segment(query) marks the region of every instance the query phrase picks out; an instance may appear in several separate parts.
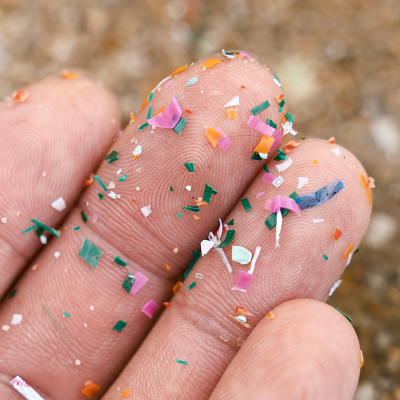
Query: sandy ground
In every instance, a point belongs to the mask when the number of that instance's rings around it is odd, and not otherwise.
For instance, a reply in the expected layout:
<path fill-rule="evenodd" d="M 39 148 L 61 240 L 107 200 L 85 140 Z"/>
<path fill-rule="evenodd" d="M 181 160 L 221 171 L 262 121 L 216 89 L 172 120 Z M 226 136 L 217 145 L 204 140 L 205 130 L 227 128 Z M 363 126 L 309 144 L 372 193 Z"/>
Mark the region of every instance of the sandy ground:
<path fill-rule="evenodd" d="M 281 0 L 277 1 L 255 0 L 42 0 L 0 0 L 0 100 L 26 84 L 65 68 L 84 67 L 116 92 L 119 98 L 125 125 L 128 121 L 130 111 L 137 111 L 141 102 L 157 82 L 177 67 L 223 49 L 243 49 L 260 55 L 274 67 L 282 82 L 290 112 L 296 116 L 295 127 L 301 134 L 325 138 L 335 136 L 337 142 L 353 151 L 366 167 L 369 175 L 375 177 L 374 208 L 370 228 L 356 255 L 344 275 L 342 285 L 329 301 L 351 316 L 360 339 L 366 362 L 361 373 L 361 381 L 355 400 L 400 400 L 400 331 L 398 325 L 400 298 L 400 246 L 394 246 L 399 237 L 400 160 L 400 5 L 399 0 Z"/>

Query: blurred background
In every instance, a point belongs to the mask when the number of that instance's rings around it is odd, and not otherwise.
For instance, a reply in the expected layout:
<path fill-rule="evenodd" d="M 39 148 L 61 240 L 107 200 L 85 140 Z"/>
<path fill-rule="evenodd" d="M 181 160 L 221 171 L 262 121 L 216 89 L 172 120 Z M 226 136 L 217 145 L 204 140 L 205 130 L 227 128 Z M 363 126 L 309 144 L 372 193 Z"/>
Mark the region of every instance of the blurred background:
<path fill-rule="evenodd" d="M 240 49 L 258 54 L 273 66 L 281 81 L 290 112 L 296 116 L 295 128 L 303 136 L 309 135 L 328 139 L 333 135 L 341 145 L 348 147 L 363 163 L 369 175 L 375 178 L 374 209 L 368 233 L 343 276 L 343 283 L 329 301 L 353 318 L 353 324 L 359 336 L 365 360 L 355 400 L 400 400 L 400 245 L 394 245 L 399 238 L 400 206 L 400 0 L 394 0 L 164 0 L 0 0 L 0 101 L 22 86 L 65 68 L 83 67 L 100 79 L 118 95 L 124 124 L 128 124 L 130 111 L 137 111 L 143 99 L 158 82 L 176 68 L 224 49 Z"/>

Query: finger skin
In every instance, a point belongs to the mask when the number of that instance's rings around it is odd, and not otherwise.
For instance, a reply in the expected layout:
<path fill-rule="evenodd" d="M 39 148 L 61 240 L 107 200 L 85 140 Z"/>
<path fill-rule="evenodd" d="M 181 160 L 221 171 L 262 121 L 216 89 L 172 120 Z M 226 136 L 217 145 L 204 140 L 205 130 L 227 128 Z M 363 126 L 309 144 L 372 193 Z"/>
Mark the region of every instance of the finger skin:
<path fill-rule="evenodd" d="M 264 120 L 268 117 L 279 123 L 282 119 L 275 97 L 282 92 L 273 82 L 273 76 L 260 64 L 242 59 L 222 63 L 203 71 L 201 60 L 173 79 L 173 83 L 167 88 L 163 84 L 150 102 L 129 126 L 113 148 L 119 152 L 118 161 L 111 163 L 103 162 L 97 173 L 106 186 L 111 181 L 115 183 L 114 193 L 121 195 L 121 199 L 112 200 L 96 181 L 86 191 L 62 228 L 62 238 L 52 241 L 38 259 L 41 267 L 36 271 L 29 271 L 18 283 L 18 295 L 4 303 L 0 313 L 0 321 L 10 321 L 13 312 L 24 315 L 23 323 L 6 333 L 1 332 L 0 350 L 3 372 L 18 374 L 52 397 L 58 399 L 80 399 L 84 381 L 91 380 L 103 388 L 93 399 L 100 398 L 138 347 L 160 313 L 150 319 L 140 310 L 151 298 L 161 305 L 170 298 L 177 278 L 193 259 L 192 250 L 198 251 L 200 241 L 217 226 L 218 218 L 224 218 L 262 166 L 262 162 L 250 159 L 262 135 L 247 125 L 251 109 L 267 99 L 272 106 L 258 115 Z M 180 137 L 170 129 L 153 128 L 137 129 L 145 122 L 149 106 L 153 107 L 152 115 L 162 106 L 168 105 L 174 96 L 181 95 L 178 100 L 183 110 L 191 109 L 192 114 L 185 111 L 184 117 L 188 122 Z M 104 251 L 98 267 L 93 269 L 77 255 L 85 237 Z M 204 126 L 221 127 L 232 140 L 232 144 L 225 153 L 220 147 L 213 148 L 206 137 Z M 182 210 L 183 206 L 195 206 L 194 198 L 202 197 L 206 181 L 219 192 L 198 214 L 201 219 L 195 220 L 192 213 Z M 129 294 L 121 287 L 128 271 L 135 273 L 140 271 L 150 280 L 136 295 Z M 237 95 L 241 96 L 237 120 L 227 119 L 224 105 Z M 68 338 L 63 337 L 44 310 L 43 305 L 47 307 Z M 113 327 L 119 319 L 128 323 L 122 332 L 114 331 Z M 132 152 L 138 144 L 142 146 L 142 156 L 132 161 Z M 195 162 L 196 173 L 187 172 L 182 162 Z M 150 204 L 152 213 L 146 219 L 139 209 Z M 112 261 L 118 256 L 128 263 L 125 269 Z M 198 83 L 187 88 L 184 84 L 194 76 L 198 76 Z M 89 220 L 84 224 L 81 217 L 83 209 Z M 209 95 L 210 91 L 223 91 L 223 95 Z M 62 317 L 63 311 L 71 313 L 71 318 Z M 117 179 L 125 174 L 129 177 L 122 182 Z M 185 188 L 186 184 L 193 186 L 190 193 Z M 105 195 L 102 201 L 98 196 L 99 191 Z M 17 348 L 24 348 L 24 354 L 18 353 Z M 74 360 L 79 359 L 82 365 L 76 366 Z M 179 249 L 178 255 L 173 253 L 174 246 Z M 60 252 L 60 258 L 53 257 L 56 251 Z M 71 231 L 76 226 L 82 227 L 79 231 Z M 166 269 L 165 264 L 171 265 L 171 271 Z M 93 223 L 94 214 L 99 218 Z M 183 217 L 176 218 L 180 211 Z M 213 57 L 223 59 L 220 54 Z"/>
<path fill-rule="evenodd" d="M 351 242 L 356 250 L 366 230 L 371 210 L 366 191 L 360 180 L 360 173 L 366 174 L 359 162 L 350 152 L 343 148 L 318 139 L 307 139 L 290 152 L 293 165 L 281 174 L 285 181 L 281 187 L 276 188 L 262 181 L 263 171 L 258 175 L 245 194 L 253 208 L 248 214 L 239 203 L 227 217 L 226 222 L 234 217 L 236 234 L 231 244 L 223 249 L 231 261 L 232 245 L 242 246 L 254 253 L 257 246 L 261 246 L 261 252 L 255 267 L 254 278 L 249 290 L 245 293 L 232 290 L 239 270 L 248 270 L 249 266 L 232 262 L 233 273 L 229 274 L 216 251 L 212 250 L 199 260 L 166 311 L 161 317 L 152 331 L 104 399 L 116 399 L 116 387 L 130 387 L 134 397 L 146 399 L 156 398 L 171 399 L 204 399 L 210 396 L 223 373 L 238 350 L 237 341 L 239 337 L 246 338 L 250 331 L 230 318 L 238 306 L 243 306 L 255 315 L 247 319 L 252 328 L 272 309 L 283 302 L 298 298 L 308 298 L 325 301 L 330 288 L 343 272 L 346 262 L 343 256 Z M 313 208 L 302 210 L 300 218 L 292 212 L 284 218 L 279 247 L 275 249 L 275 230 L 269 231 L 264 222 L 270 213 L 263 208 L 267 197 L 286 196 L 296 190 L 299 195 L 310 193 L 340 178 L 346 179 L 346 187 L 329 201 Z M 309 177 L 308 185 L 297 190 L 298 177 Z M 336 242 L 333 238 L 333 233 L 337 227 L 344 233 Z M 281 162 L 271 161 L 268 165 L 269 170 L 276 173 L 275 165 Z M 186 360 L 189 364 L 183 369 L 174 359 Z M 330 150 L 335 147 L 341 148 L 341 156 L 335 156 Z M 189 291 L 187 286 L 195 281 L 197 285 Z M 204 279 L 196 279 L 196 273 L 204 274 Z M 312 219 L 325 219 L 320 223 L 314 224 Z M 257 200 L 256 193 L 267 192 Z M 319 166 L 312 163 L 316 158 L 319 162 Z M 329 260 L 322 258 L 325 253 Z"/>
<path fill-rule="evenodd" d="M 22 231 L 33 225 L 30 220 L 34 218 L 52 227 L 57 227 L 71 209 L 83 189 L 84 181 L 97 166 L 119 128 L 119 111 L 114 96 L 103 87 L 88 79 L 66 80 L 56 77 L 51 77 L 25 88 L 30 96 L 23 102 L 0 103 L 0 130 L 1 144 L 0 171 L 0 217 L 8 219 L 6 223 L 0 223 L 0 298 L 34 255 L 43 246 L 35 234 L 22 235 Z M 60 213 L 51 207 L 51 203 L 59 197 L 63 197 L 68 207 Z M 18 218 L 17 213 L 23 214 Z"/>
<path fill-rule="evenodd" d="M 357 335 L 348 320 L 333 308 L 323 303 L 311 300 L 293 300 L 282 304 L 273 310 L 275 319 L 263 318 L 248 338 L 223 375 L 209 400 L 237 400 L 245 398 L 249 400 L 285 400 L 290 399 L 303 400 L 352 400 L 358 381 L 360 369 L 360 350 Z"/>

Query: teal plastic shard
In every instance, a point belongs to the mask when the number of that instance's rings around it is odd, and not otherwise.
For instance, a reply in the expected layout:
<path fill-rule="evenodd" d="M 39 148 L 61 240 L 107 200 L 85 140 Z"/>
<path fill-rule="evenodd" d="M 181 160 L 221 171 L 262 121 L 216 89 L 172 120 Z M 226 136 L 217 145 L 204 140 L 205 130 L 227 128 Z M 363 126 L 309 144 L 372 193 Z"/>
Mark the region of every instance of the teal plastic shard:
<path fill-rule="evenodd" d="M 121 320 L 119 320 L 115 325 L 113 328 L 113 330 L 115 330 L 119 332 L 120 332 L 124 329 L 127 324 L 128 323 Z"/>
<path fill-rule="evenodd" d="M 251 113 L 254 115 L 256 115 L 264 110 L 270 106 L 269 102 L 267 100 L 265 101 L 252 109 L 251 108 Z"/>
<path fill-rule="evenodd" d="M 128 273 L 123 282 L 122 286 L 125 291 L 129 293 L 135 282 L 135 278 L 133 274 L 129 272 Z"/>
<path fill-rule="evenodd" d="M 188 172 L 195 172 L 195 164 L 191 162 L 186 162 L 182 163 L 184 164 Z"/>
<path fill-rule="evenodd" d="M 181 117 L 176 125 L 173 129 L 178 135 L 182 135 L 181 134 L 187 123 L 187 121 L 182 117 Z"/>
<path fill-rule="evenodd" d="M 126 262 L 122 260 L 119 256 L 116 256 L 113 261 L 117 264 L 123 267 L 124 267 L 128 264 Z"/>
<path fill-rule="evenodd" d="M 103 251 L 87 239 L 85 238 L 83 243 L 79 252 L 79 256 L 85 260 L 92 268 L 96 269 L 100 260 L 101 254 L 102 256 Z"/>
<path fill-rule="evenodd" d="M 232 260 L 241 264 L 244 265 L 248 264 L 251 260 L 252 259 L 252 255 L 250 251 L 243 247 L 239 246 L 232 246 Z"/>
<path fill-rule="evenodd" d="M 112 159 L 116 157 L 119 153 L 119 152 L 114 150 L 110 153 L 105 157 L 104 156 L 104 160 L 108 160 L 107 161 Z"/>

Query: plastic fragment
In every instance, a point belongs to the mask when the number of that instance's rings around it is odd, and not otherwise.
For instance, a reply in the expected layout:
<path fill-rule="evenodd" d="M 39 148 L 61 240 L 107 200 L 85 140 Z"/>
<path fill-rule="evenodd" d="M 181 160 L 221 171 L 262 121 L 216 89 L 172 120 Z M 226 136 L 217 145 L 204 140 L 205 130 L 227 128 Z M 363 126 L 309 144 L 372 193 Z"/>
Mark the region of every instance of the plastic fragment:
<path fill-rule="evenodd" d="M 282 209 L 288 209 L 293 211 L 294 212 L 299 216 L 301 216 L 301 213 L 299 207 L 296 202 L 292 197 L 281 196 L 277 196 L 275 199 L 269 198 L 266 200 L 265 209 L 273 212 L 277 212 L 281 210 Z"/>
<path fill-rule="evenodd" d="M 202 254 L 200 250 L 199 252 L 192 251 L 194 258 L 186 270 L 184 274 L 184 278 L 186 278 L 195 264 Z"/>
<path fill-rule="evenodd" d="M 347 318 L 349 322 L 353 322 L 353 320 L 342 311 L 338 308 L 337 307 L 333 307 L 338 311 Z"/>
<path fill-rule="evenodd" d="M 151 213 L 152 212 L 150 207 L 152 206 L 149 205 L 144 207 L 143 208 L 142 206 L 141 211 L 144 216 L 144 217 L 148 217 Z"/>
<path fill-rule="evenodd" d="M 195 276 L 195 278 L 199 279 L 203 279 L 204 277 L 204 275 L 200 273 L 196 273 Z"/>
<path fill-rule="evenodd" d="M 251 252 L 245 248 L 240 246 L 232 246 L 232 260 L 241 264 L 244 265 L 248 264 L 251 260 L 252 256 Z"/>
<path fill-rule="evenodd" d="M 187 64 L 183 66 L 178 68 L 171 73 L 170 76 L 174 76 L 179 74 L 184 71 L 189 67 L 189 64 Z"/>
<path fill-rule="evenodd" d="M 329 296 L 332 296 L 333 294 L 340 285 L 342 283 L 342 279 L 340 279 L 334 283 L 329 292 Z"/>
<path fill-rule="evenodd" d="M 226 236 L 224 240 L 220 245 L 216 246 L 218 248 L 223 248 L 230 244 L 232 241 L 235 235 L 236 230 L 228 230 L 226 234 Z"/>
<path fill-rule="evenodd" d="M 189 80 L 185 85 L 185 87 L 190 86 L 198 82 L 198 76 L 196 76 L 190 79 Z"/>
<path fill-rule="evenodd" d="M 246 323 L 246 318 L 243 316 L 236 317 L 231 315 L 228 316 L 230 317 L 245 327 L 249 329 L 252 329 L 250 325 Z"/>
<path fill-rule="evenodd" d="M 292 164 L 293 162 L 291 158 L 288 158 L 286 161 L 280 164 L 277 164 L 276 167 L 279 173 L 284 171 L 289 168 Z"/>
<path fill-rule="evenodd" d="M 88 219 L 83 210 L 81 212 L 81 217 L 84 223 L 86 223 Z"/>
<path fill-rule="evenodd" d="M 196 206 L 187 206 L 183 207 L 183 210 L 194 212 L 196 213 L 200 211 L 200 207 Z"/>
<path fill-rule="evenodd" d="M 232 289 L 232 290 L 239 291 L 245 293 L 249 288 L 254 278 L 254 275 L 247 273 L 249 272 L 243 271 L 239 271 L 235 284 L 235 285 Z"/>
<path fill-rule="evenodd" d="M 339 239 L 342 234 L 342 233 L 339 229 L 335 229 L 334 234 L 333 232 L 333 237 L 335 241 Z"/>
<path fill-rule="evenodd" d="M 250 127 L 256 130 L 264 135 L 271 137 L 275 131 L 275 129 L 269 125 L 259 119 L 253 115 L 251 115 L 247 123 Z"/>
<path fill-rule="evenodd" d="M 252 109 L 251 108 L 251 113 L 254 115 L 256 115 L 271 106 L 270 105 L 268 101 L 269 100 L 266 100 Z"/>
<path fill-rule="evenodd" d="M 342 153 L 341 152 L 339 148 L 334 148 L 330 150 L 337 156 L 338 156 Z"/>
<path fill-rule="evenodd" d="M 182 213 L 178 213 L 177 216 L 177 218 L 180 218 L 182 215 Z"/>
<path fill-rule="evenodd" d="M 186 361 L 175 359 L 176 362 L 183 365 L 187 365 L 187 361 Z"/>
<path fill-rule="evenodd" d="M 90 398 L 94 395 L 99 391 L 101 390 L 101 387 L 91 382 L 83 388 L 81 392 L 84 395 L 88 398 Z"/>
<path fill-rule="evenodd" d="M 319 223 L 324 221 L 324 219 L 313 219 L 313 222 L 314 224 Z"/>
<path fill-rule="evenodd" d="M 271 311 L 267 313 L 267 319 L 269 320 L 275 318 L 275 316 Z"/>
<path fill-rule="evenodd" d="M 250 317 L 255 316 L 244 307 L 238 306 L 236 309 L 236 315 L 242 315 L 240 316 Z"/>
<path fill-rule="evenodd" d="M 215 130 L 221 134 L 221 136 L 217 144 L 219 147 L 225 151 L 231 144 L 232 142 L 220 128 L 218 128 Z"/>
<path fill-rule="evenodd" d="M 71 80 L 79 79 L 79 74 L 76 72 L 67 70 L 63 70 L 60 72 L 60 76 L 62 79 Z"/>
<path fill-rule="evenodd" d="M 128 264 L 124 261 L 118 256 L 116 256 L 113 261 L 117 264 L 124 267 Z"/>
<path fill-rule="evenodd" d="M 108 193 L 108 196 L 112 198 L 113 199 L 118 199 L 122 196 L 121 195 L 117 195 L 114 191 L 110 191 L 110 193 Z"/>
<path fill-rule="evenodd" d="M 118 177 L 118 181 L 123 182 L 121 181 L 125 181 L 128 177 L 128 175 L 126 174 L 122 177 Z"/>
<path fill-rule="evenodd" d="M 52 316 L 45 306 L 46 305 L 42 305 L 44 309 L 48 315 L 51 319 L 52 321 L 60 332 L 64 337 L 66 339 L 67 339 L 64 333 L 57 323 Z"/>
<path fill-rule="evenodd" d="M 216 195 L 218 192 L 210 185 L 206 183 L 205 186 L 203 197 L 203 199 L 206 203 L 210 204 L 211 199 L 212 195 Z"/>
<path fill-rule="evenodd" d="M 171 306 L 169 302 L 164 302 L 163 305 L 168 308 L 172 307 Z"/>
<path fill-rule="evenodd" d="M 299 205 L 300 209 L 304 210 L 305 209 L 319 205 L 329 200 L 336 194 L 345 188 L 344 179 L 339 179 L 316 191 L 308 194 L 297 197 L 296 201 Z"/>
<path fill-rule="evenodd" d="M 131 123 L 135 122 L 136 118 L 134 113 L 132 112 L 130 112 L 130 123 Z"/>
<path fill-rule="evenodd" d="M 276 178 L 273 174 L 266 172 L 263 177 L 262 180 L 263 181 L 267 183 L 273 184 L 272 183 L 275 181 L 277 177 Z"/>
<path fill-rule="evenodd" d="M 242 200 L 241 198 L 241 202 L 246 212 L 248 213 L 252 208 L 250 204 L 248 199 L 247 198 L 243 198 Z"/>
<path fill-rule="evenodd" d="M 227 108 L 226 113 L 227 118 L 233 119 L 237 119 L 237 110 L 233 109 L 228 109 Z"/>
<path fill-rule="evenodd" d="M 370 207 L 372 204 L 372 196 L 370 187 L 368 186 L 368 182 L 362 173 L 360 173 L 360 179 L 367 192 L 369 204 Z"/>
<path fill-rule="evenodd" d="M 260 192 L 256 194 L 256 199 L 258 199 L 266 192 Z"/>
<path fill-rule="evenodd" d="M 121 398 L 125 398 L 129 397 L 129 395 L 131 391 L 131 389 L 126 389 L 128 390 L 124 390 L 121 395 Z"/>
<path fill-rule="evenodd" d="M 179 290 L 182 284 L 182 282 L 178 281 L 174 286 L 172 289 L 174 295 L 175 294 L 179 291 Z"/>
<path fill-rule="evenodd" d="M 206 135 L 210 142 L 214 148 L 216 147 L 221 137 L 221 133 L 217 131 L 212 128 L 210 128 L 206 131 Z"/>
<path fill-rule="evenodd" d="M 280 176 L 278 176 L 272 183 L 276 188 L 280 187 L 284 182 L 284 179 Z"/>
<path fill-rule="evenodd" d="M 64 311 L 63 313 L 63 317 L 66 317 L 71 318 L 71 314 Z"/>
<path fill-rule="evenodd" d="M 277 213 L 272 213 L 267 219 L 265 222 L 269 230 L 272 230 L 274 226 L 275 228 L 276 223 Z M 281 209 L 282 218 L 284 218 L 291 210 L 284 208 Z M 298 193 L 294 192 L 288 197 L 295 199 L 299 196 L 296 194 Z"/>
<path fill-rule="evenodd" d="M 9 381 L 9 382 L 11 386 L 27 400 L 44 400 L 36 391 L 19 376 L 18 375 Z"/>
<path fill-rule="evenodd" d="M 103 251 L 87 239 L 85 238 L 83 243 L 79 252 L 79 256 L 85 260 L 92 268 L 96 269 L 100 260 Z"/>
<path fill-rule="evenodd" d="M 320 165 L 318 161 L 316 160 L 315 160 L 311 163 L 319 166 Z"/>
<path fill-rule="evenodd" d="M 188 287 L 188 290 L 190 290 L 194 287 L 196 286 L 196 282 L 192 282 Z"/>
<path fill-rule="evenodd" d="M 232 219 L 226 224 L 229 225 L 234 225 L 234 219 Z"/>
<path fill-rule="evenodd" d="M 105 155 L 104 160 L 108 160 L 107 161 L 112 159 L 116 157 L 119 153 L 118 151 L 114 150 L 106 156 Z"/>
<path fill-rule="evenodd" d="M 260 141 L 254 150 L 255 152 L 260 153 L 264 153 L 262 154 L 268 153 L 272 146 L 275 140 L 274 138 L 267 136 L 263 135 Z"/>
<path fill-rule="evenodd" d="M 335 143 L 335 138 L 334 137 L 330 137 L 332 138 L 328 139 L 328 143 L 333 144 Z"/>
<path fill-rule="evenodd" d="M 106 193 L 107 192 L 107 188 L 106 186 L 101 180 L 98 175 L 95 175 L 93 176 L 103 189 Z"/>
<path fill-rule="evenodd" d="M 343 256 L 344 259 L 346 259 L 349 255 L 353 249 L 354 246 L 352 245 L 354 244 L 350 244 L 350 245 L 345 252 Z"/>
<path fill-rule="evenodd" d="M 126 326 L 127 324 L 128 323 L 122 320 L 120 320 L 114 325 L 113 330 L 114 330 L 118 332 L 121 332 Z"/>
<path fill-rule="evenodd" d="M 158 304 L 153 300 L 149 300 L 142 308 L 141 310 L 144 314 L 150 318 L 152 318 L 154 314 L 159 308 Z"/>
<path fill-rule="evenodd" d="M 18 102 L 23 102 L 29 97 L 29 93 L 27 91 L 23 90 L 18 90 L 12 94 L 13 99 Z"/>
<path fill-rule="evenodd" d="M 18 325 L 22 322 L 23 316 L 20 314 L 13 314 L 12 316 L 11 323 L 9 324 L 14 325 Z"/>
<path fill-rule="evenodd" d="M 307 184 L 308 182 L 308 177 L 298 177 L 299 182 L 297 188 L 301 188 Z"/>
<path fill-rule="evenodd" d="M 187 171 L 191 172 L 195 172 L 195 164 L 191 162 L 186 162 L 182 163 L 184 164 L 187 170 Z"/>
<path fill-rule="evenodd" d="M 211 67 L 222 62 L 222 60 L 214 59 L 210 59 L 206 61 L 202 64 L 202 67 L 208 68 L 212 68 Z"/>
<path fill-rule="evenodd" d="M 281 87 L 282 86 L 280 81 L 277 75 L 275 73 L 273 80 L 274 83 L 279 87 Z"/>
<path fill-rule="evenodd" d="M 133 156 L 137 156 L 141 154 L 142 152 L 142 147 L 141 145 L 137 145 L 132 153 Z"/>
<path fill-rule="evenodd" d="M 235 106 L 238 106 L 239 104 L 239 96 L 240 95 L 236 96 L 231 100 L 223 106 L 223 108 Z"/>
<path fill-rule="evenodd" d="M 364 358 L 362 350 L 360 350 L 360 368 L 362 368 L 364 364 Z"/>
<path fill-rule="evenodd" d="M 323 257 L 327 262 L 328 258 L 326 255 L 327 254 L 323 254 Z"/>
<path fill-rule="evenodd" d="M 64 199 L 62 198 L 64 197 L 59 197 L 59 198 L 52 202 L 51 205 L 54 209 L 60 212 L 64 210 L 66 208 L 66 204 Z"/>
<path fill-rule="evenodd" d="M 147 284 L 148 280 L 148 279 L 145 275 L 140 272 L 136 272 L 134 275 L 135 280 L 133 283 L 133 285 L 130 290 L 129 293 L 133 295 L 137 293 Z"/>

